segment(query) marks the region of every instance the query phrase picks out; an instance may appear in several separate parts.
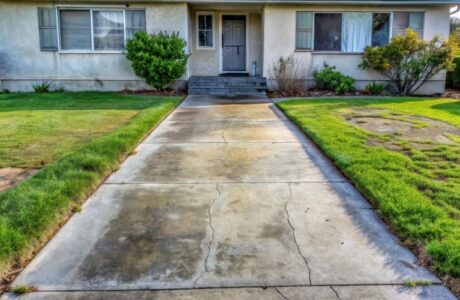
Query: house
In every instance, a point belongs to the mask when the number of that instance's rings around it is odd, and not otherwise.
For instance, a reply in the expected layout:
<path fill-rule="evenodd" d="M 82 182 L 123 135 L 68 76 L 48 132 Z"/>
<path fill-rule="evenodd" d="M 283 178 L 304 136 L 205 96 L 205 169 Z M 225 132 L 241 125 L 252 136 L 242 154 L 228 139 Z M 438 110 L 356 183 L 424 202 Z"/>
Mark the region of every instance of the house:
<path fill-rule="evenodd" d="M 148 88 L 133 72 L 123 53 L 126 41 L 137 31 L 145 30 L 151 33 L 160 31 L 177 32 L 187 41 L 187 51 L 191 55 L 186 73 L 175 85 L 183 85 L 191 78 L 199 76 L 218 76 L 224 74 L 247 74 L 268 79 L 269 86 L 274 83 L 269 74 L 273 64 L 278 58 L 292 55 L 304 66 L 306 83 L 311 83 L 311 73 L 325 63 L 356 79 L 358 88 L 363 87 L 370 81 L 385 80 L 373 71 L 364 71 L 357 69 L 365 46 L 386 44 L 393 36 L 404 33 L 406 28 L 413 28 L 425 39 L 430 39 L 437 34 L 448 37 L 450 11 L 455 8 L 457 0 L 207 0 L 162 1 L 148 0 L 124 0 L 22 1 L 0 0 L 0 88 L 12 91 L 29 91 L 33 84 L 44 80 L 53 81 L 56 87 L 61 87 L 67 90 L 104 90 L 143 89 Z M 430 94 L 444 92 L 445 74 L 441 73 L 424 85 L 419 93 Z M 222 77 L 231 80 L 235 77 Z"/>

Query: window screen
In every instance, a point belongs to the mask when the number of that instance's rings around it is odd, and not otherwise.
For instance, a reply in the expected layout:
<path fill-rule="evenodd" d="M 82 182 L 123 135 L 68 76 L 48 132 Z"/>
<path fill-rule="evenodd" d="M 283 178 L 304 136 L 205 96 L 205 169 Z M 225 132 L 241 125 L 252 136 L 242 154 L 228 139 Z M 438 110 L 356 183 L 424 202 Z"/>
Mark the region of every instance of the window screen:
<path fill-rule="evenodd" d="M 390 14 L 388 13 L 374 13 L 373 15 L 372 26 L 372 46 L 382 46 L 388 44 L 390 36 Z"/>
<path fill-rule="evenodd" d="M 124 16 L 123 11 L 93 11 L 94 49 L 97 50 L 124 50 Z"/>
<path fill-rule="evenodd" d="M 211 15 L 198 15 L 198 39 L 199 47 L 208 48 L 212 48 L 213 46 L 213 16 Z"/>
<path fill-rule="evenodd" d="M 53 51 L 58 50 L 57 32 L 56 17 L 56 10 L 53 8 L 38 8 L 39 26 L 40 50 L 46 50 Z"/>
<path fill-rule="evenodd" d="M 313 13 L 309 12 L 297 12 L 296 17 L 296 49 L 312 49 L 312 37 L 313 17 Z"/>
<path fill-rule="evenodd" d="M 342 14 L 338 13 L 315 13 L 314 30 L 314 49 L 320 51 L 340 51 L 341 49 L 342 18 Z"/>
<path fill-rule="evenodd" d="M 60 21 L 61 43 L 61 48 L 64 50 L 92 50 L 91 33 L 91 16 L 89 10 L 60 10 Z"/>
<path fill-rule="evenodd" d="M 135 33 L 143 31 L 147 31 L 146 30 L 145 11 L 137 10 L 127 10 L 125 14 L 126 18 L 126 38 L 127 40 L 132 38 L 133 37 Z"/>

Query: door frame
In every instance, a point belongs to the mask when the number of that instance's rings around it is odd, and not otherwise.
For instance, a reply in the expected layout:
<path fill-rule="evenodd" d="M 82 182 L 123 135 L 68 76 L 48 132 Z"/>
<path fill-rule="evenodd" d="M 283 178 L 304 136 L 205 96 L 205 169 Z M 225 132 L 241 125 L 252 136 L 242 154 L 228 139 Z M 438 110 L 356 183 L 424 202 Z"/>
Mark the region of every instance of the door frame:
<path fill-rule="evenodd" d="M 218 38 L 219 46 L 219 74 L 244 73 L 249 73 L 248 67 L 249 51 L 249 13 L 233 12 L 223 12 L 219 14 L 219 40 Z M 223 24 L 223 20 L 224 16 L 245 16 L 246 42 L 246 51 L 245 66 L 245 70 L 241 71 L 223 71 L 223 50 L 222 46 Z"/>

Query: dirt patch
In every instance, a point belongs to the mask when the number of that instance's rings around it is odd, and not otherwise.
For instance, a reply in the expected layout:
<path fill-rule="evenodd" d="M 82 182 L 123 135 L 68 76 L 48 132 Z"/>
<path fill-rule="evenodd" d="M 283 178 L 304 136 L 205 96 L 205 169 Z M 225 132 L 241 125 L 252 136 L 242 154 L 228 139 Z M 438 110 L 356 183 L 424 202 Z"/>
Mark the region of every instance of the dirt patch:
<path fill-rule="evenodd" d="M 423 150 L 431 148 L 429 144 L 460 145 L 455 141 L 455 137 L 460 137 L 460 129 L 444 122 L 424 117 L 411 116 L 403 118 L 404 120 L 389 118 L 384 116 L 385 110 L 372 109 L 360 110 L 353 110 L 353 113 L 345 116 L 346 120 L 351 124 L 372 133 L 388 135 L 392 135 L 409 140 L 413 144 L 415 148 Z M 417 126 L 421 122 L 426 123 L 427 126 Z M 387 144 L 384 145 L 387 149 Z"/>
<path fill-rule="evenodd" d="M 381 117 L 370 117 L 354 116 L 348 122 L 370 132 L 382 134 L 403 134 L 409 132 L 412 127 L 412 123 L 408 122 L 388 119 Z"/>
<path fill-rule="evenodd" d="M 292 92 L 270 91 L 267 92 L 267 96 L 270 98 L 275 98 L 298 97 L 323 97 L 344 96 L 370 96 L 368 95 L 370 94 L 365 91 L 358 91 L 347 93 L 343 95 L 339 95 L 335 92 L 333 91 L 321 90 L 311 89 L 313 90 L 308 90 Z"/>
<path fill-rule="evenodd" d="M 4 191 L 14 186 L 20 182 L 30 177 L 36 173 L 38 171 L 35 169 L 29 169 L 13 168 L 10 167 L 6 168 L 0 168 L 0 192 Z"/>
<path fill-rule="evenodd" d="M 391 141 L 383 141 L 376 138 L 371 138 L 373 137 L 369 138 L 366 144 L 368 146 L 374 146 L 372 147 L 378 146 L 383 147 L 389 150 L 404 153 L 404 148 L 399 145 L 395 144 Z"/>

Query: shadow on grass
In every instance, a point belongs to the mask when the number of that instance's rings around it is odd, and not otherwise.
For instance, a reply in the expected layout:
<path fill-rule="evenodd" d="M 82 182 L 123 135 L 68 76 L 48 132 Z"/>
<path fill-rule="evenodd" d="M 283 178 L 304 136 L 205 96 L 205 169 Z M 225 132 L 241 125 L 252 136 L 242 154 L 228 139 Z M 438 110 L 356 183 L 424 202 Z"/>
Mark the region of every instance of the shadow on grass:
<path fill-rule="evenodd" d="M 441 104 L 433 106 L 433 109 L 443 110 L 453 114 L 458 115 L 460 116 L 460 101 L 455 101 L 457 102 L 447 103 Z"/>
<path fill-rule="evenodd" d="M 303 105 L 307 104 L 303 101 L 308 100 L 308 105 L 322 104 L 326 104 L 335 108 L 347 107 L 351 106 L 362 106 L 382 104 L 403 103 L 417 102 L 426 101 L 431 101 L 435 98 L 403 97 L 372 97 L 368 98 L 364 97 L 360 98 L 349 98 L 346 97 L 342 98 L 310 98 L 290 100 L 290 99 L 282 100 L 287 102 L 291 105 Z"/>

